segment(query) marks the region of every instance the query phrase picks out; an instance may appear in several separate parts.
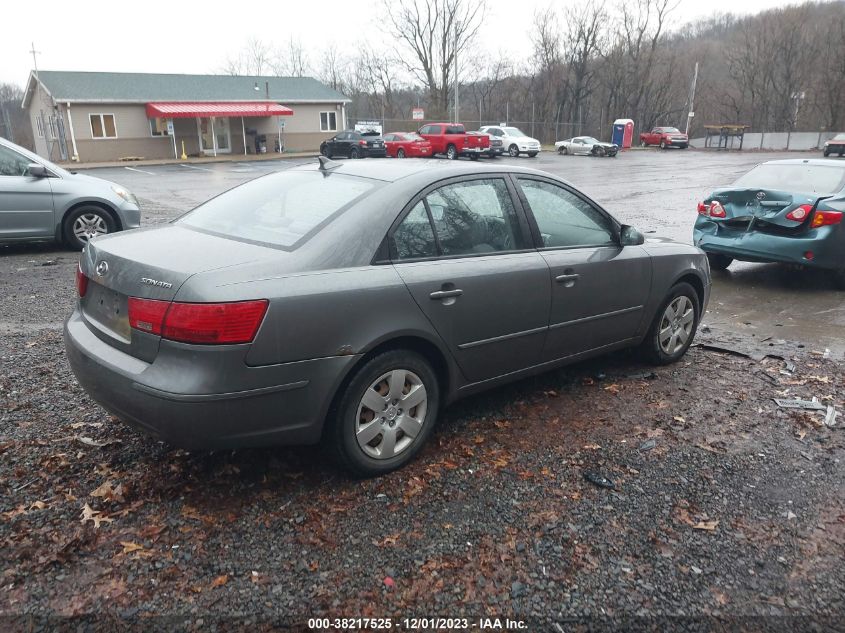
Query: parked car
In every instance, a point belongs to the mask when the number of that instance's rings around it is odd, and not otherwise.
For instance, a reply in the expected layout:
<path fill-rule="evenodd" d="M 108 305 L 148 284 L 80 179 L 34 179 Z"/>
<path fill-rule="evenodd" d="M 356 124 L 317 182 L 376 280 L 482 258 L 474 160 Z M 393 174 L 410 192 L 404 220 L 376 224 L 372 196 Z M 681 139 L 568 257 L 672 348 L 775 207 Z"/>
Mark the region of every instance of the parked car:
<path fill-rule="evenodd" d="M 529 137 L 518 128 L 510 126 L 483 126 L 479 129 L 501 140 L 504 148 L 511 157 L 518 157 L 522 152 L 533 158 L 541 151 L 541 147 L 540 142 L 536 139 Z"/>
<path fill-rule="evenodd" d="M 342 156 L 354 159 L 370 157 L 383 157 L 387 155 L 384 141 L 378 132 L 359 132 L 352 130 L 347 130 L 323 142 L 320 146 L 320 153 L 329 158 L 336 156 Z"/>
<path fill-rule="evenodd" d="M 619 151 L 619 147 L 615 144 L 600 141 L 592 137 L 586 136 L 581 136 L 556 142 L 555 147 L 559 155 L 586 155 L 615 157 Z"/>
<path fill-rule="evenodd" d="M 714 190 L 699 206 L 693 234 L 694 243 L 706 252 L 712 268 L 725 270 L 734 259 L 752 262 L 780 262 L 833 271 L 835 281 L 840 288 L 845 289 L 845 228 L 842 221 L 845 210 L 845 164 L 834 160 L 814 159 L 791 159 L 766 162 L 755 167 L 730 186 Z"/>
<path fill-rule="evenodd" d="M 845 133 L 840 133 L 824 143 L 823 155 L 827 157 L 836 152 L 841 158 L 845 153 Z"/>
<path fill-rule="evenodd" d="M 322 158 L 319 165 L 303 165 L 263 176 L 219 195 L 166 226 L 94 239 L 80 256 L 77 303 L 64 328 L 67 358 L 82 387 L 108 410 L 134 426 L 185 448 L 217 448 L 326 441 L 344 465 L 363 476 L 387 472 L 411 460 L 428 438 L 443 406 L 459 398 L 574 361 L 636 345 L 652 363 L 674 363 L 687 351 L 708 301 L 710 281 L 706 258 L 699 249 L 679 243 L 649 239 L 618 221 L 570 184 L 544 172 L 501 165 L 433 164 L 427 161 L 337 162 Z"/>
<path fill-rule="evenodd" d="M 415 133 L 391 133 L 384 136 L 384 140 L 386 148 L 387 156 L 398 158 L 413 157 L 432 157 L 432 146 L 427 140 Z"/>
<path fill-rule="evenodd" d="M 641 146 L 645 147 L 651 145 L 655 145 L 663 149 L 671 147 L 677 147 L 681 149 L 686 149 L 689 144 L 688 136 L 677 129 L 673 127 L 654 127 L 648 132 L 641 133 L 640 138 Z"/>
<path fill-rule="evenodd" d="M 0 242 L 51 240 L 64 243 L 78 251 L 93 237 L 140 226 L 140 208 L 137 198 L 122 186 L 102 179 L 70 172 L 13 143 L 0 138 Z"/>
<path fill-rule="evenodd" d="M 487 133 L 482 131 L 475 132 L 468 132 L 468 134 L 478 134 L 487 136 L 489 143 L 489 149 L 481 154 L 482 157 L 495 158 L 502 155 L 505 152 L 502 140 Z"/>
<path fill-rule="evenodd" d="M 467 133 L 463 124 L 455 123 L 431 123 L 423 126 L 419 129 L 418 134 L 430 142 L 434 154 L 444 155 L 453 161 L 461 156 L 467 156 L 476 161 L 479 156 L 489 151 L 489 138 L 484 135 Z"/>

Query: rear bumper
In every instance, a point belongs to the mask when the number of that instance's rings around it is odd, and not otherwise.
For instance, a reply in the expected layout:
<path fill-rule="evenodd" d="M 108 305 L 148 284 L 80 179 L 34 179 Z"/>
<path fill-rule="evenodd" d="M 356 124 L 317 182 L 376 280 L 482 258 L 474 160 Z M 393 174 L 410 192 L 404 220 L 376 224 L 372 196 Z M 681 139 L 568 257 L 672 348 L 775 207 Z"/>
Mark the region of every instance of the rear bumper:
<path fill-rule="evenodd" d="M 386 148 L 367 148 L 363 150 L 364 155 L 368 157 L 386 157 L 387 153 Z"/>
<path fill-rule="evenodd" d="M 68 360 L 77 379 L 89 395 L 110 412 L 137 429 L 180 447 L 194 449 L 224 449 L 251 446 L 313 443 L 319 440 L 328 407 L 339 384 L 358 356 L 333 357 L 262 367 L 239 366 L 237 376 L 222 370 L 226 363 L 214 358 L 214 353 L 191 353 L 191 346 L 174 345 L 167 352 L 161 351 L 153 363 L 146 363 L 107 344 L 94 334 L 76 309 L 64 325 L 64 338 Z M 245 356 L 248 346 L 228 346 L 221 354 L 232 353 Z M 181 353 L 181 362 L 172 362 Z"/>
<path fill-rule="evenodd" d="M 836 248 L 836 239 L 831 235 L 835 227 L 828 226 L 808 231 L 799 235 L 782 235 L 752 231 L 746 233 L 722 227 L 711 221 L 698 219 L 693 232 L 693 243 L 707 253 L 720 254 L 742 261 L 765 263 L 786 263 L 819 268 L 836 269 L 845 267 L 845 257 L 840 248 Z M 813 253 L 812 260 L 804 256 L 808 251 Z"/>

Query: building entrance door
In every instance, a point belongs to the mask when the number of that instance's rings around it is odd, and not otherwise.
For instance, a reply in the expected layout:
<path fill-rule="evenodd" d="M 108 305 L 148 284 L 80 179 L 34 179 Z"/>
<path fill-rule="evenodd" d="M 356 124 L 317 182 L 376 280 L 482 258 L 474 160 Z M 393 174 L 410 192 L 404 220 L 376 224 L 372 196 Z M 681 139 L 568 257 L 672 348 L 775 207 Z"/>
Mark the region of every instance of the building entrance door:
<path fill-rule="evenodd" d="M 198 131 L 201 151 L 206 154 L 223 153 L 231 153 L 231 135 L 229 121 L 228 117 L 210 117 L 198 119 Z"/>

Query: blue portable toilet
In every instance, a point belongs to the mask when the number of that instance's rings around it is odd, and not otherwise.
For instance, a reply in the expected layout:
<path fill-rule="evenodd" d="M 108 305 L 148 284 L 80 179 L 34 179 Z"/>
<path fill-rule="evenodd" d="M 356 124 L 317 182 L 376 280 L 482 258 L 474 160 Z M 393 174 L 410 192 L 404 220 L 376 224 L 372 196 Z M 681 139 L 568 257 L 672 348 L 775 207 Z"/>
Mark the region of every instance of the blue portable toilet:
<path fill-rule="evenodd" d="M 618 119 L 613 122 L 612 133 L 612 143 L 616 144 L 619 148 L 625 149 L 631 147 L 633 139 L 633 134 L 634 122 L 630 119 Z"/>

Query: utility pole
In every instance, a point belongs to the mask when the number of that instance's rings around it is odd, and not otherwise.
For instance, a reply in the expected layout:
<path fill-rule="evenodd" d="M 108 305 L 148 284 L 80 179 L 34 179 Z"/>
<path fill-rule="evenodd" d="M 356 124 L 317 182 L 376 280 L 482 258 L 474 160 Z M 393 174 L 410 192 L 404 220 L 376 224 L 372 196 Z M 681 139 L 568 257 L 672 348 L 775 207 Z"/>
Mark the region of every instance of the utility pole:
<path fill-rule="evenodd" d="M 694 74 L 689 95 L 689 104 L 688 113 L 685 130 L 685 134 L 688 135 L 692 117 L 694 116 L 694 101 L 699 67 L 699 63 L 697 61 L 695 64 Z"/>

